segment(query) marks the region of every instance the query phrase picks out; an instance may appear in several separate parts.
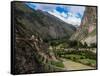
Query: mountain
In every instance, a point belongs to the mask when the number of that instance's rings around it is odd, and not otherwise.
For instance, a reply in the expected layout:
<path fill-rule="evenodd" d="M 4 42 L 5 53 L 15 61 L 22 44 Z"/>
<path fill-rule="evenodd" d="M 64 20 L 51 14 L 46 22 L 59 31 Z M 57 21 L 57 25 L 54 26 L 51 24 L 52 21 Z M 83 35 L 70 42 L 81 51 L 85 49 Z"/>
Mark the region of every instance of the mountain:
<path fill-rule="evenodd" d="M 70 38 L 70 37 L 76 30 L 76 28 L 75 27 L 71 25 L 66 23 L 60 19 L 44 11 L 40 10 L 35 10 L 29 7 L 24 3 L 16 2 L 17 3 L 13 3 L 13 12 L 12 12 L 14 20 L 15 31 L 16 35 L 15 48 L 15 65 L 14 69 L 17 70 L 13 72 L 16 74 L 30 73 L 45 72 L 63 71 L 65 71 L 65 69 L 61 66 L 63 66 L 62 62 L 57 61 L 55 55 L 48 50 L 49 44 L 45 43 L 44 40 L 58 39 L 65 38 Z M 55 64 L 60 64 L 60 66 L 58 65 Z"/>
<path fill-rule="evenodd" d="M 84 15 L 80 26 L 78 30 L 71 36 L 70 40 L 76 40 L 80 41 L 84 43 L 85 42 L 89 45 L 93 43 L 97 44 L 96 43 L 96 38 L 97 38 L 96 34 L 97 26 L 96 28 L 97 23 L 96 25 L 97 18 L 96 11 L 96 7 L 86 7 Z"/>
<path fill-rule="evenodd" d="M 26 4 L 23 2 L 16 2 L 11 6 L 13 6 L 12 11 L 12 24 L 15 27 L 13 32 L 15 33 L 14 45 L 14 50 L 13 50 L 15 54 L 13 56 L 14 61 L 12 65 L 14 65 L 13 70 L 15 75 L 16 74 L 23 74 L 36 73 L 40 73 L 55 72 L 66 71 L 68 70 L 63 63 L 62 58 L 61 60 L 60 56 L 64 56 L 64 52 L 63 51 L 68 49 L 69 47 L 69 51 L 67 52 L 70 52 L 70 48 L 77 47 L 79 47 L 78 41 L 85 42 L 89 44 L 94 43 L 96 43 L 96 17 L 95 7 L 86 7 L 85 13 L 81 23 L 81 26 L 77 28 L 74 26 L 64 21 L 57 16 L 49 12 L 48 12 L 41 10 L 36 10 L 32 8 L 31 8 Z M 73 59 L 75 60 L 74 56 L 73 58 L 69 58 L 69 59 Z M 75 42 L 72 40 L 76 40 Z M 75 51 L 76 53 L 79 51 Z M 72 52 L 74 53 L 73 50 Z M 64 14 L 63 15 L 64 17 Z"/>
<path fill-rule="evenodd" d="M 16 12 L 15 17 L 16 15 L 15 19 L 17 23 L 15 24 L 19 24 L 16 28 L 18 27 L 19 28 L 22 27 L 26 29 L 22 29 L 26 31 L 24 34 L 25 37 L 28 33 L 29 36 L 32 36 L 32 34 L 37 35 L 38 35 L 44 39 L 57 39 L 65 37 L 68 38 L 76 31 L 76 29 L 73 25 L 65 23 L 65 22 L 58 18 L 44 11 L 40 10 L 35 10 L 31 8 L 30 9 L 27 5 L 20 3 L 17 4 L 16 2 L 15 7 L 15 14 Z M 20 29 L 16 30 L 18 31 Z"/>

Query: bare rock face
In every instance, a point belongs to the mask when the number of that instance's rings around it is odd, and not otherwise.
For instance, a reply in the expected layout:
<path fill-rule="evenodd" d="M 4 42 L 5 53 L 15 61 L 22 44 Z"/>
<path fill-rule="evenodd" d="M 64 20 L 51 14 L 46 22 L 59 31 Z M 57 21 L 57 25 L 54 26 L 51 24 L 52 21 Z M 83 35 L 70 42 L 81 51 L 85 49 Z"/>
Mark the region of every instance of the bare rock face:
<path fill-rule="evenodd" d="M 96 24 L 97 18 L 96 7 L 86 7 L 83 18 L 81 22 L 80 28 L 74 33 L 70 39 L 71 40 L 76 40 L 88 43 L 88 44 L 95 43 L 96 43 L 96 33 L 97 27 L 96 29 L 97 24 L 97 22 Z"/>

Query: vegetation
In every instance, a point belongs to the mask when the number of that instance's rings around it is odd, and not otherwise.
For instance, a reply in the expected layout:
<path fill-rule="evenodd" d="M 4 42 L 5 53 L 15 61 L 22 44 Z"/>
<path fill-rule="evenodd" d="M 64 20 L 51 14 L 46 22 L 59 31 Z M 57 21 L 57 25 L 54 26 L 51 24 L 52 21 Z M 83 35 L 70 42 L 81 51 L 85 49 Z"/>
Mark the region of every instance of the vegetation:
<path fill-rule="evenodd" d="M 80 59 L 77 61 L 83 64 L 90 65 L 88 66 L 96 67 L 96 61 L 92 59 Z"/>
<path fill-rule="evenodd" d="M 57 66 L 57 67 L 61 67 L 64 68 L 64 64 L 60 61 L 51 61 L 51 64 Z"/>
<path fill-rule="evenodd" d="M 77 29 L 72 25 L 66 23 L 55 17 L 54 17 L 48 13 L 44 13 L 43 11 L 39 10 L 32 10 L 29 8 L 23 3 L 22 4 L 19 3 L 15 4 L 14 5 L 14 12 L 17 12 L 14 17 L 14 21 L 16 28 L 16 44 L 15 48 L 16 56 L 14 56 L 16 60 L 15 68 L 16 74 L 23 73 L 32 73 L 46 72 L 62 71 L 62 69 L 66 69 L 64 67 L 63 61 L 66 59 L 69 59 L 75 62 L 78 62 L 87 65 L 95 67 L 96 65 L 96 54 L 92 52 L 91 51 L 92 48 L 96 48 L 98 46 L 95 44 L 91 44 L 89 47 L 88 44 L 86 42 L 82 43 L 83 42 L 79 41 L 73 39 L 71 39 L 75 41 L 70 41 L 69 39 L 74 33 Z M 88 31 L 87 32 L 88 24 L 85 24 L 81 29 L 78 30 L 79 34 L 77 38 L 82 39 L 80 38 L 85 38 L 86 35 L 87 37 Z M 95 35 L 96 31 L 96 29 L 90 34 Z M 80 52 L 79 48 L 85 48 L 85 50 L 81 51 Z M 88 52 L 87 49 L 87 48 L 89 48 Z M 50 48 L 50 49 L 48 48 L 49 46 Z M 86 20 L 89 21 L 91 20 Z M 91 19 L 90 17 L 89 19 Z M 88 22 L 90 23 L 92 22 Z M 34 38 L 33 36 L 34 34 Z M 92 24 L 89 24 L 90 25 Z M 71 48 L 73 49 L 70 49 Z"/>
<path fill-rule="evenodd" d="M 56 51 L 57 56 L 61 57 L 62 58 L 69 59 L 73 61 L 77 62 L 91 66 L 95 67 L 96 65 L 96 56 L 93 52 L 89 51 Z"/>
<path fill-rule="evenodd" d="M 82 42 L 78 41 L 74 40 L 76 41 L 69 41 L 65 39 L 59 40 L 61 39 L 54 39 L 56 40 L 49 41 L 50 47 L 52 47 L 52 51 L 53 51 L 56 57 L 56 58 L 60 59 L 59 58 L 71 59 L 70 60 L 81 63 L 87 65 L 94 67 L 96 66 L 96 54 L 91 51 L 93 49 L 91 48 L 96 48 L 96 44 L 91 44 L 89 47 L 88 45 L 85 41 L 84 44 Z M 62 65 L 56 62 L 51 63 L 53 64 L 57 64 L 58 66 L 60 65 Z M 82 50 L 79 50 L 79 48 L 84 50 L 80 51 Z M 71 50 L 69 49 L 72 48 Z"/>

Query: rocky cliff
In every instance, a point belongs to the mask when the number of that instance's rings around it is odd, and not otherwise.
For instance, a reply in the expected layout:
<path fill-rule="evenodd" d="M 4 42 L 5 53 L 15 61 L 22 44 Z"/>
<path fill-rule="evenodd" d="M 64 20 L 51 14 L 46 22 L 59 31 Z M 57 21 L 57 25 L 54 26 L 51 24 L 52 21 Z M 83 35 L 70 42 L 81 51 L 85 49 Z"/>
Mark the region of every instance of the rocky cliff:
<path fill-rule="evenodd" d="M 96 43 L 96 36 L 97 38 L 96 34 L 97 26 L 96 28 L 97 24 L 96 22 L 97 20 L 96 7 L 86 7 L 83 18 L 81 22 L 80 28 L 71 36 L 70 40 L 76 40 L 80 41 L 84 43 L 85 42 L 90 45 L 92 43 Z"/>

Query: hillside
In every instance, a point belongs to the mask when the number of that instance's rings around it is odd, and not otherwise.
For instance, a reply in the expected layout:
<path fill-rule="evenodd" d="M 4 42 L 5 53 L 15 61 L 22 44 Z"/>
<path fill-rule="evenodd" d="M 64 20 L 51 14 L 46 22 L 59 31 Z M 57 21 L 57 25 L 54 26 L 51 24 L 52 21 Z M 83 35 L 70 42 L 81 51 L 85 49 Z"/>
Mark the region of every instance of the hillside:
<path fill-rule="evenodd" d="M 63 67 L 63 63 L 62 62 L 57 60 L 53 52 L 49 51 L 49 44 L 44 42 L 49 40 L 56 39 L 66 38 L 68 39 L 76 30 L 77 29 L 73 26 L 64 22 L 56 17 L 46 12 L 39 10 L 35 10 L 29 7 L 24 3 L 17 3 L 17 2 L 13 5 L 14 7 L 14 14 L 13 12 L 14 18 L 14 22 L 16 29 L 15 27 L 16 33 L 16 43 L 15 48 L 16 52 L 15 61 L 16 61 L 14 69 L 16 70 L 15 73 L 16 74 L 29 73 L 46 72 L 63 71 L 67 70 Z"/>
<path fill-rule="evenodd" d="M 96 24 L 97 26 L 96 22 L 97 20 L 96 11 L 96 7 L 86 7 L 86 10 L 85 10 L 83 18 L 79 29 L 71 36 L 70 40 L 76 40 L 80 41 L 84 43 L 85 42 L 89 45 L 93 43 L 97 44 L 96 43 L 96 36 L 97 38 L 96 33 L 96 29 L 97 31 Z"/>
<path fill-rule="evenodd" d="M 26 36 L 26 34 L 30 35 L 31 36 L 33 35 L 31 34 L 38 35 L 41 37 L 41 38 L 49 40 L 50 39 L 59 39 L 64 37 L 68 38 L 75 32 L 76 28 L 73 26 L 64 22 L 56 17 L 46 12 L 39 10 L 35 10 L 30 8 L 26 5 L 22 3 L 16 3 L 15 6 L 15 10 L 14 10 L 16 14 L 15 13 L 16 17 L 15 15 L 16 18 L 15 19 L 17 23 L 15 24 L 20 24 L 20 26 L 16 26 L 19 28 L 22 27 L 26 29 L 22 29 L 26 31 L 25 33 L 26 33 L 24 36 Z"/>

